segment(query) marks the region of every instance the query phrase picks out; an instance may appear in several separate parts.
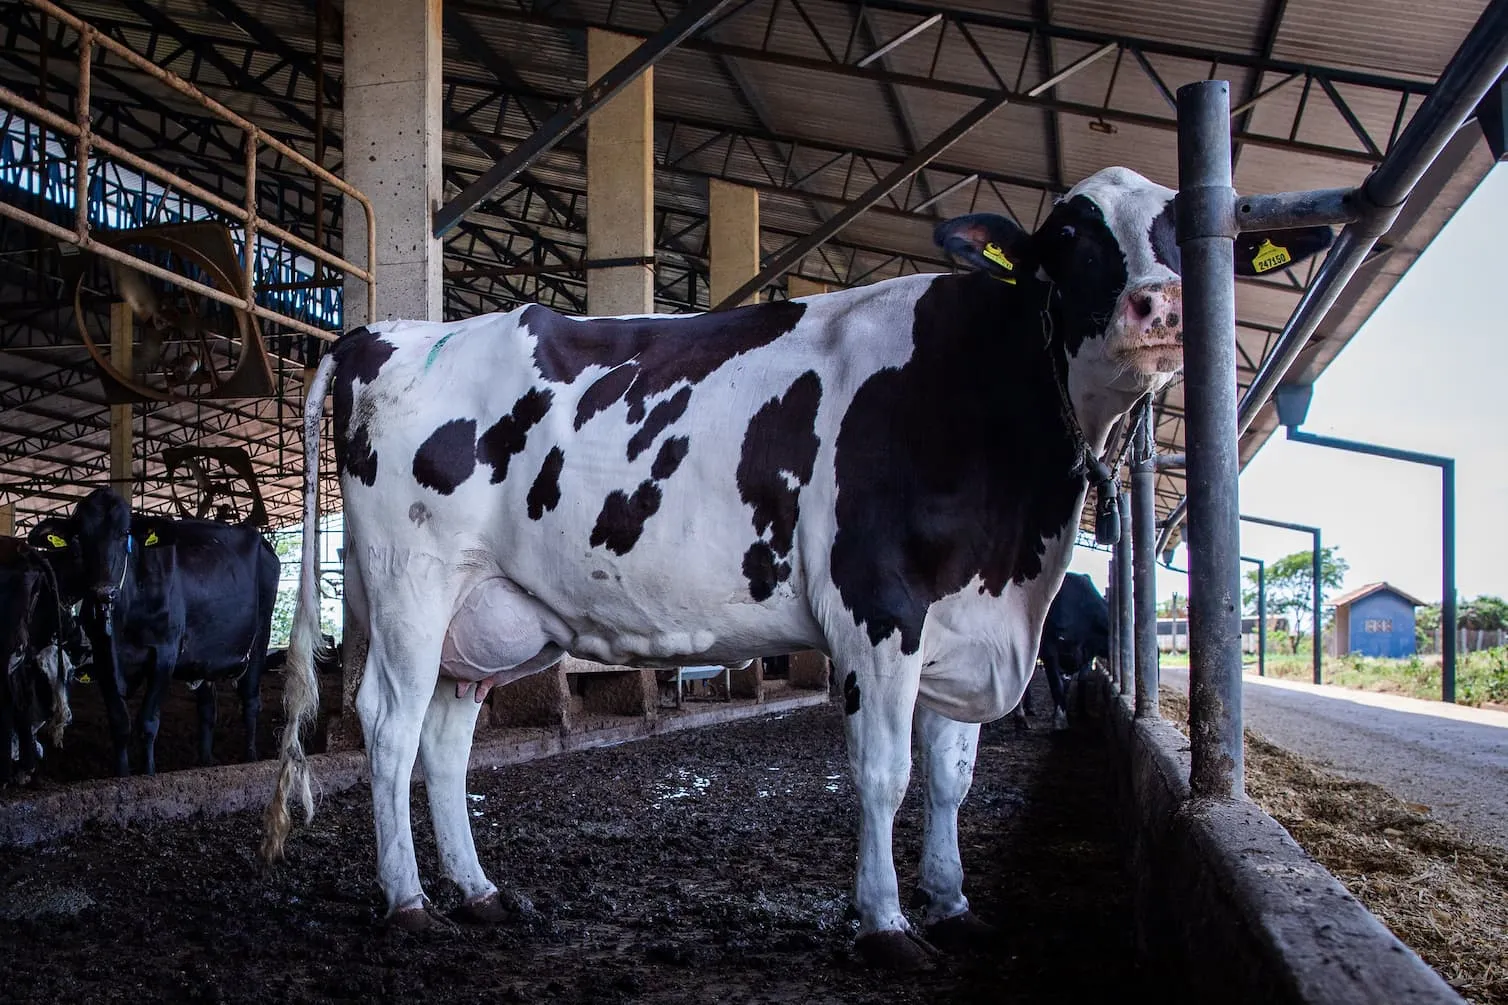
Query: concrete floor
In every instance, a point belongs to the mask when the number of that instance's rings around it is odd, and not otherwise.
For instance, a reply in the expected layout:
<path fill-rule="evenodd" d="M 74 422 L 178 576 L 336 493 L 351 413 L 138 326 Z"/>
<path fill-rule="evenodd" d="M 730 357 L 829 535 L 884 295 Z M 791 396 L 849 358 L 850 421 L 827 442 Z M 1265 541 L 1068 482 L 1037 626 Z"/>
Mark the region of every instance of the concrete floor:
<path fill-rule="evenodd" d="M 1244 678 L 1243 704 L 1246 725 L 1274 743 L 1353 777 L 1377 783 L 1401 798 L 1429 806 L 1434 815 L 1478 839 L 1508 849 L 1508 713 L 1391 695 L 1248 676 Z M 1186 669 L 1163 667 L 1162 683 L 1186 694 L 1189 680 Z"/>

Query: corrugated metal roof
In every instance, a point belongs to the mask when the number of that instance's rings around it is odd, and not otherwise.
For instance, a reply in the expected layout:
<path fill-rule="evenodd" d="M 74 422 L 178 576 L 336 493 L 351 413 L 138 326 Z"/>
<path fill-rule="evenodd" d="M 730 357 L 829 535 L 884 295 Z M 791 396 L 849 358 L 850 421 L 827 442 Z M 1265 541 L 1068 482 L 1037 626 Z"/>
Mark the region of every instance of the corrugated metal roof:
<path fill-rule="evenodd" d="M 701 276 L 695 295 L 705 305 L 706 179 L 720 177 L 759 186 L 766 256 L 815 227 L 999 87 L 1028 89 L 1114 39 L 1121 45 L 1040 95 L 1007 104 L 795 269 L 809 278 L 865 282 L 942 265 L 929 235 L 938 218 L 978 210 L 1007 212 L 1031 227 L 1050 206 L 1051 195 L 1104 165 L 1123 164 L 1169 186 L 1176 182 L 1176 141 L 1167 92 L 1212 74 L 1231 80 L 1236 103 L 1263 96 L 1233 123 L 1246 139 L 1237 152 L 1236 187 L 1250 192 L 1355 185 L 1421 104 L 1421 92 L 1400 101 L 1400 89 L 1434 79 L 1485 5 L 1483 0 L 1453 0 L 1425 6 L 1394 0 L 1152 0 L 1131 5 L 1108 0 L 1054 0 L 1047 24 L 1032 21 L 1043 5 L 1032 0 L 875 0 L 866 6 L 835 0 L 752 0 L 655 66 L 656 222 L 664 309 L 679 309 L 687 271 Z M 447 15 L 465 20 L 466 38 L 445 38 L 447 196 L 528 135 L 536 122 L 585 86 L 585 26 L 649 35 L 680 7 L 665 0 L 562 0 L 547 8 L 447 0 Z M 233 109 L 311 149 L 313 5 L 291 0 L 232 0 L 243 15 L 230 23 L 204 0 L 143 0 L 157 15 L 149 19 L 125 0 L 78 0 L 70 9 L 184 75 Z M 525 261 L 563 262 L 583 256 L 587 217 L 583 134 L 568 138 L 468 219 L 480 232 L 452 245 L 448 271 Z M 1466 136 L 1455 142 L 1420 194 L 1300 359 L 1295 374 L 1311 379 L 1335 356 L 1491 166 L 1485 145 Z M 1239 344 L 1247 381 L 1300 294 L 1281 278 L 1238 283 Z M 169 136 L 197 128 L 195 111 L 151 78 L 107 61 L 95 89 L 126 108 L 149 100 L 169 112 Z M 221 171 L 235 191 L 234 130 L 219 130 L 205 152 L 162 144 L 152 154 L 203 179 Z M 98 456 L 103 440 L 57 445 L 43 461 L 0 456 L 5 472 L 43 473 Z M 45 399 L 7 414 L 0 444 L 47 427 L 61 400 Z M 1182 449 L 1182 388 L 1175 385 L 1162 403 L 1157 428 L 1163 450 Z M 59 364 L 0 350 L 0 383 L 34 381 Z M 553 287 L 580 290 L 580 274 L 515 280 L 522 295 L 553 297 Z M 23 31 L 0 80 L 23 85 L 36 42 Z M 329 75 L 341 77 L 339 2 L 323 48 Z M 1275 425 L 1269 410 L 1242 442 L 1242 459 L 1250 459 Z M 1157 483 L 1164 510 L 1182 494 L 1182 473 L 1168 470 Z M 121 130 L 145 147 L 156 124 L 146 112 Z M 293 429 L 291 416 L 251 415 L 247 429 Z M 340 105 L 332 93 L 325 115 L 337 164 Z M 1308 66 L 1262 70 L 1246 65 L 1265 56 Z M 860 68 L 860 59 L 920 26 L 913 36 Z M 491 310 L 514 295 L 492 282 L 485 304 Z M 71 74 L 55 54 L 51 69 L 65 84 Z M 290 475 L 281 498 L 296 499 L 298 482 Z M 194 422 L 165 408 L 161 422 Z"/>

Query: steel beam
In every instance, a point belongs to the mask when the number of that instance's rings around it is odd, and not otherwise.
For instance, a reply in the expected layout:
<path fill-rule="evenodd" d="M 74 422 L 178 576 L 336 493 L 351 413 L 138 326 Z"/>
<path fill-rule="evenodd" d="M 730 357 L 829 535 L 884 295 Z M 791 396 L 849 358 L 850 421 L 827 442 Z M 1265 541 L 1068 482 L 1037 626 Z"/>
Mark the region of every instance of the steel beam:
<path fill-rule="evenodd" d="M 1122 532 L 1115 546 L 1114 568 L 1116 641 L 1119 693 L 1124 695 L 1133 694 L 1135 671 L 1135 621 L 1133 573 L 1133 541 L 1135 529 L 1133 522 L 1132 503 L 1129 493 L 1121 492 L 1118 499 Z"/>
<path fill-rule="evenodd" d="M 1149 415 L 1139 426 L 1133 444 L 1131 483 L 1135 642 L 1135 666 L 1134 670 L 1135 714 L 1137 718 L 1159 718 L 1159 655 L 1157 633 L 1156 557 L 1154 550 L 1155 530 L 1155 448 Z"/>
<path fill-rule="evenodd" d="M 1311 572 L 1314 590 L 1312 601 L 1313 666 L 1313 683 L 1317 685 L 1322 683 L 1323 582 L 1322 557 L 1323 559 L 1321 528 L 1314 526 L 1241 514 L 1239 520 L 1247 522 L 1310 534 L 1312 538 L 1312 557 Z"/>
<path fill-rule="evenodd" d="M 442 237 L 450 231 L 465 213 L 548 151 L 588 119 L 593 111 L 610 100 L 678 45 L 705 25 L 734 0 L 694 0 L 627 56 L 557 111 L 527 139 L 489 169 L 464 190 L 435 212 L 433 230 L 435 237 Z"/>
<path fill-rule="evenodd" d="M 1455 573 L 1455 463 L 1453 458 L 1303 432 L 1291 425 L 1287 427 L 1287 439 L 1296 442 L 1436 467 L 1442 472 L 1442 701 L 1454 703 L 1457 665 L 1457 603 Z M 1318 551 L 1318 531 L 1316 531 L 1316 551 Z"/>

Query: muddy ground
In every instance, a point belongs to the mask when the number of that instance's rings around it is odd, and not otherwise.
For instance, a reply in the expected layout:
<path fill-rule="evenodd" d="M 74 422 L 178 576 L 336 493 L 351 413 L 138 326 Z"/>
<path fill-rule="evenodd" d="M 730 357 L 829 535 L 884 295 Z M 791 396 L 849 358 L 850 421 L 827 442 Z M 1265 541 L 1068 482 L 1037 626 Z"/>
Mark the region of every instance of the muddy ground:
<path fill-rule="evenodd" d="M 412 936 L 381 927 L 368 792 L 364 788 L 324 799 L 313 826 L 295 831 L 288 863 L 268 878 L 255 859 L 259 820 L 252 814 L 122 830 L 97 828 L 43 849 L 0 852 L 0 944 L 6 948 L 0 1000 L 23 1002 L 134 1000 L 281 1001 L 391 1000 L 536 1002 L 994 1002 L 1119 1000 L 1155 990 L 1133 962 L 1128 890 L 1119 868 L 1104 747 L 1096 733 L 1051 734 L 1041 720 L 1025 734 L 1004 723 L 985 728 L 974 788 L 961 820 L 961 842 L 975 911 L 999 927 L 993 943 L 947 960 L 936 973 L 898 979 L 861 970 L 849 951 L 856 924 L 847 913 L 855 846 L 855 803 L 843 753 L 841 709 L 827 706 L 549 759 L 472 776 L 473 821 L 481 858 L 494 879 L 532 901 L 534 915 L 508 926 Z M 897 856 L 903 892 L 912 889 L 922 831 L 916 783 L 897 822 Z M 423 797 L 413 804 L 422 875 L 439 907 L 453 907 L 457 892 L 439 880 Z"/>

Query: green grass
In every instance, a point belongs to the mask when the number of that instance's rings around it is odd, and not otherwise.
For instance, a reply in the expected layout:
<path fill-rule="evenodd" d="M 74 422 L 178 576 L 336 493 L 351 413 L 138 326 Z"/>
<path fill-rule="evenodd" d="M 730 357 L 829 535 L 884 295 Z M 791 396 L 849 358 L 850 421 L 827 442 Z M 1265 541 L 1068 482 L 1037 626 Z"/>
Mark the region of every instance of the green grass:
<path fill-rule="evenodd" d="M 1441 692 L 1441 658 L 1437 655 L 1393 659 L 1348 655 L 1343 657 L 1325 657 L 1321 666 L 1324 683 L 1355 689 L 1400 694 L 1414 698 L 1439 700 Z M 1508 705 L 1508 647 L 1460 654 L 1457 667 L 1457 703 L 1480 707 L 1484 704 Z M 1276 678 L 1308 682 L 1313 680 L 1312 652 L 1307 644 L 1302 644 L 1298 654 L 1268 650 L 1266 674 Z M 1172 667 L 1188 667 L 1188 653 L 1163 653 L 1161 665 Z M 1244 671 L 1255 675 L 1257 667 L 1255 656 L 1247 656 Z"/>

